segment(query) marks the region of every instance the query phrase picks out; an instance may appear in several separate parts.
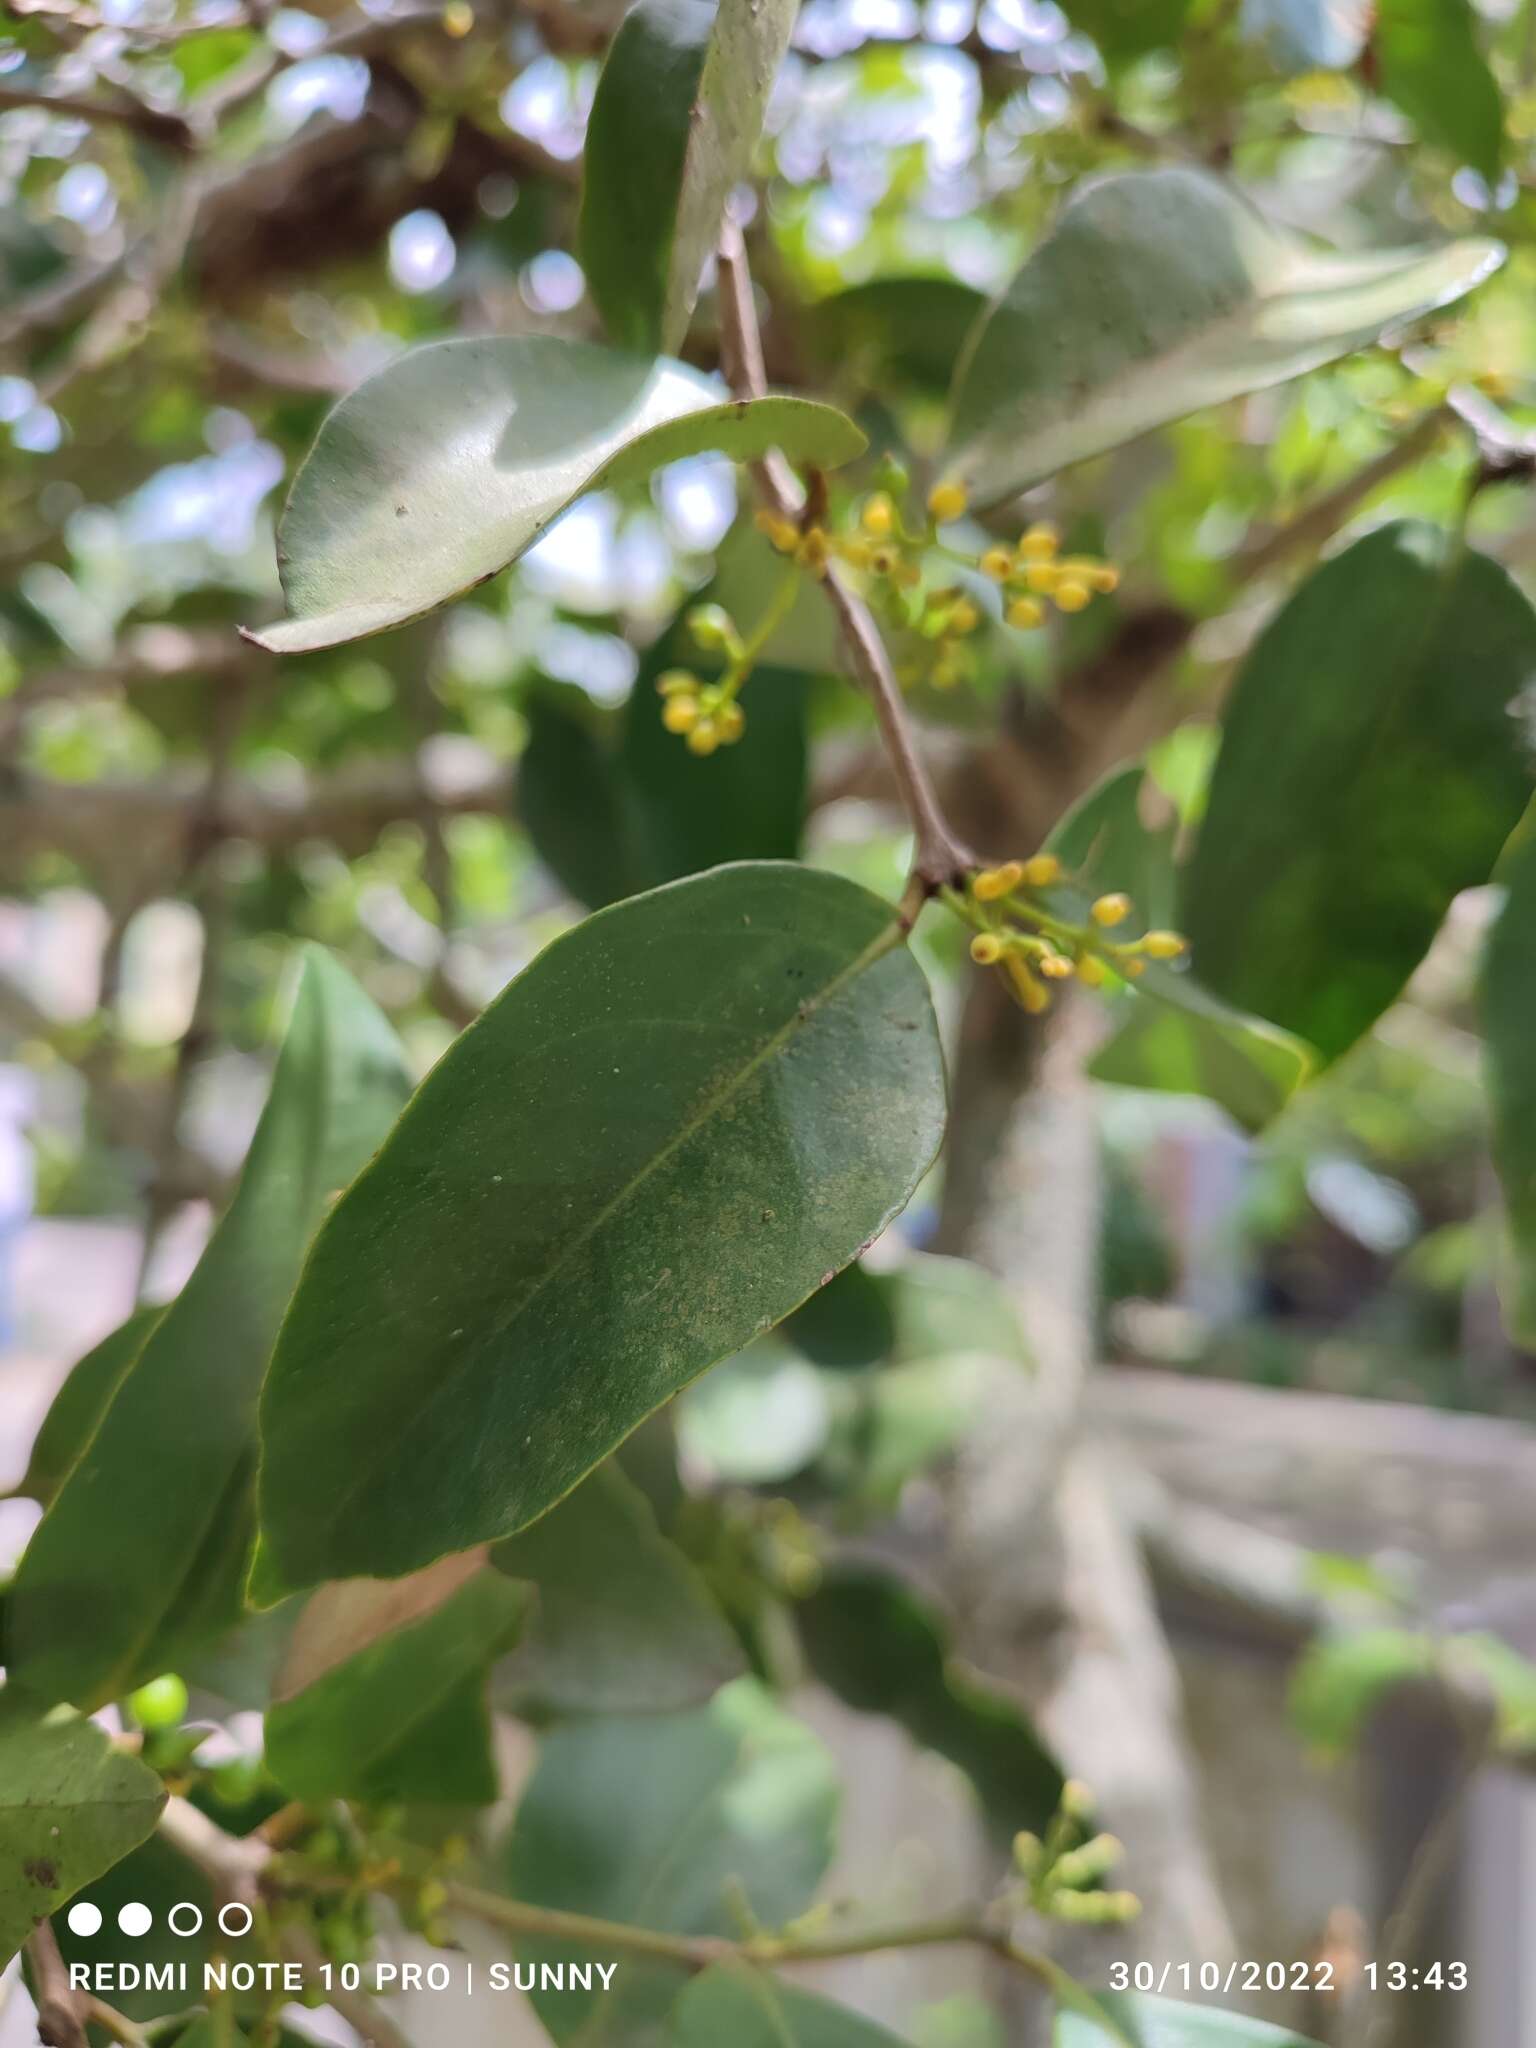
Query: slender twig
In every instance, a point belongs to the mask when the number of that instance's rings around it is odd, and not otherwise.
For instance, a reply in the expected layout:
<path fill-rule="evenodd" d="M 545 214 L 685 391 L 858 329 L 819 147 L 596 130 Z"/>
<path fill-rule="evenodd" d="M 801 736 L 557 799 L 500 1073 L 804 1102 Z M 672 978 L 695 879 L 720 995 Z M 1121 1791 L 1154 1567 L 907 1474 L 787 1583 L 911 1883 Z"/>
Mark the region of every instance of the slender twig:
<path fill-rule="evenodd" d="M 915 834 L 910 881 L 903 905 L 903 922 L 911 923 L 922 903 L 942 888 L 959 883 L 978 860 L 948 824 L 917 745 L 908 713 L 877 623 L 834 564 L 828 566 L 822 582 L 837 617 L 854 676 L 871 700 L 901 800 Z M 721 360 L 735 395 L 748 400 L 764 395 L 767 389 L 760 332 L 744 244 L 739 229 L 729 220 L 721 233 L 718 253 Z M 804 494 L 787 463 L 774 452 L 751 466 L 756 487 L 765 504 L 782 518 L 797 518 L 804 506 Z"/>
<path fill-rule="evenodd" d="M 61 118 L 125 127 L 151 141 L 184 153 L 195 151 L 199 142 L 190 124 L 181 114 L 157 109 L 126 94 L 114 101 L 6 84 L 0 86 L 0 111 L 31 107 Z"/>
<path fill-rule="evenodd" d="M 82 2005 L 72 1987 L 51 1923 L 47 1919 L 38 1922 L 26 1944 L 33 1972 L 38 2038 L 45 2048 L 89 2048 Z"/>
<path fill-rule="evenodd" d="M 89 1994 L 83 2001 L 86 2019 L 124 2048 L 148 2048 L 149 2038 L 139 2026 L 127 2016 L 105 2002 Z"/>

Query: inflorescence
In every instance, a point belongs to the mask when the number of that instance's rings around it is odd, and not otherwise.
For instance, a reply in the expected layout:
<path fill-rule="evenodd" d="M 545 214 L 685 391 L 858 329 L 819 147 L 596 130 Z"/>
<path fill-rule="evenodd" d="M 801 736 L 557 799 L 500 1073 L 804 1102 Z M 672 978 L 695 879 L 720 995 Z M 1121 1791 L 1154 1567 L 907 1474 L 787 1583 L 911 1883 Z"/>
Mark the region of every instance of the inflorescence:
<path fill-rule="evenodd" d="M 1147 960 L 1171 962 L 1187 952 L 1187 941 L 1177 932 L 1155 928 L 1134 939 L 1117 941 L 1108 936 L 1131 917 L 1135 908 L 1129 896 L 1115 891 L 1092 899 L 1085 918 L 1074 918 L 1053 907 L 1044 893 L 1069 879 L 1058 856 L 1042 851 L 1026 860 L 1013 860 L 974 872 L 965 891 L 945 890 L 945 901 L 974 931 L 969 950 L 977 965 L 996 967 L 1016 999 L 1029 1013 L 1041 1013 L 1050 1006 L 1050 984 L 1075 978 L 1088 987 L 1102 986 L 1110 970 L 1130 981 L 1142 976 Z"/>

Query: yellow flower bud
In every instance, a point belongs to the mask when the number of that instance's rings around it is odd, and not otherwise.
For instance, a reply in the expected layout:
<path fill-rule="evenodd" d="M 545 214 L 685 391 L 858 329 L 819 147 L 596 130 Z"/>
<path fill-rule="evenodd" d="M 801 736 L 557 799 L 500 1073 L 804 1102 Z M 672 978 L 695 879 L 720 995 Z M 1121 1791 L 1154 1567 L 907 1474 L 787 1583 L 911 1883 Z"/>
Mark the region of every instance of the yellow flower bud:
<path fill-rule="evenodd" d="M 1056 553 L 1059 545 L 1059 536 L 1056 528 L 1048 522 L 1037 522 L 1029 527 L 1021 536 L 1018 546 L 1018 553 L 1024 560 L 1037 562 L 1048 560 Z"/>
<path fill-rule="evenodd" d="M 441 22 L 444 32 L 454 39 L 461 39 L 470 33 L 474 25 L 474 12 L 468 0 L 449 0 L 442 13 Z"/>
<path fill-rule="evenodd" d="M 877 547 L 870 550 L 868 565 L 872 573 L 878 576 L 890 576 L 897 566 L 898 558 L 895 550 L 889 547 Z"/>
<path fill-rule="evenodd" d="M 1145 961 L 1139 958 L 1132 957 L 1124 961 L 1122 965 L 1122 971 L 1126 977 L 1133 980 L 1138 979 L 1142 976 L 1145 970 Z"/>
<path fill-rule="evenodd" d="M 720 732 L 714 720 L 707 718 L 700 718 L 687 733 L 685 742 L 691 752 L 698 756 L 704 757 L 712 754 L 720 743 Z"/>
<path fill-rule="evenodd" d="M 1016 1868 L 1025 1876 L 1033 1876 L 1039 1867 L 1043 1853 L 1043 1844 L 1037 1834 L 1025 1830 L 1017 1833 L 1013 1840 L 1013 1858 Z"/>
<path fill-rule="evenodd" d="M 981 621 L 981 615 L 975 604 L 968 599 L 962 598 L 951 609 L 948 620 L 949 629 L 954 633 L 965 635 L 975 631 Z"/>
<path fill-rule="evenodd" d="M 685 694 L 695 694 L 699 687 L 699 679 L 689 671 L 682 669 L 672 669 L 661 673 L 656 686 L 661 695 L 668 697 Z"/>
<path fill-rule="evenodd" d="M 1030 973 L 1018 955 L 1008 954 L 1003 963 L 1015 993 L 1023 1008 L 1031 1014 L 1040 1014 L 1050 1007 L 1049 993 Z"/>
<path fill-rule="evenodd" d="M 1102 986 L 1106 977 L 1106 969 L 1096 955 L 1084 954 L 1079 959 L 1077 965 L 1078 978 L 1086 986 L 1094 988 Z"/>
<path fill-rule="evenodd" d="M 1142 942 L 1143 951 L 1154 960 L 1166 961 L 1181 957 L 1187 951 L 1187 942 L 1183 936 L 1173 931 L 1159 929 L 1147 932 Z"/>
<path fill-rule="evenodd" d="M 1016 861 L 1010 861 L 999 866 L 979 871 L 972 879 L 971 892 L 980 902 L 1000 899 L 1017 887 L 1023 878 L 1023 865 Z"/>
<path fill-rule="evenodd" d="M 740 704 L 734 701 L 724 705 L 716 716 L 721 744 L 731 744 L 740 739 L 745 727 L 745 714 Z"/>
<path fill-rule="evenodd" d="M 1036 597 L 1022 596 L 1011 601 L 1007 608 L 1006 617 L 1009 625 L 1022 630 L 1040 627 L 1045 615 L 1044 608 Z"/>
<path fill-rule="evenodd" d="M 935 521 L 940 524 L 952 523 L 964 516 L 969 504 L 968 494 L 964 487 L 954 482 L 937 484 L 928 497 L 928 510 Z"/>
<path fill-rule="evenodd" d="M 1070 958 L 1060 953 L 1052 952 L 1043 955 L 1038 963 L 1040 973 L 1048 979 L 1063 980 L 1071 978 L 1074 973 L 1074 964 Z"/>
<path fill-rule="evenodd" d="M 678 695 L 669 697 L 662 708 L 662 722 L 665 729 L 672 734 L 689 734 L 699 721 L 700 709 L 698 701 L 695 697 Z"/>
<path fill-rule="evenodd" d="M 1091 592 L 1086 582 L 1077 577 L 1063 576 L 1052 593 L 1057 606 L 1064 612 L 1075 613 L 1085 609 L 1091 600 Z"/>
<path fill-rule="evenodd" d="M 1014 561 L 1009 551 L 1005 547 L 995 546 L 986 550 L 980 558 L 979 566 L 982 572 L 990 578 L 1000 583 L 1008 582 L 1014 573 Z"/>
<path fill-rule="evenodd" d="M 1111 594 L 1118 588 L 1121 579 L 1119 569 L 1110 563 L 1097 563 L 1087 573 L 1087 579 L 1092 588 L 1102 594 Z"/>
<path fill-rule="evenodd" d="M 755 515 L 754 523 L 780 553 L 790 554 L 797 550 L 801 537 L 798 529 L 793 522 L 765 508 L 759 510 Z"/>
<path fill-rule="evenodd" d="M 851 566 L 860 569 L 868 569 L 876 551 L 863 541 L 858 539 L 840 538 L 833 543 L 839 556 Z"/>
<path fill-rule="evenodd" d="M 1062 872 L 1061 862 L 1055 854 L 1041 853 L 1032 857 L 1022 865 L 1022 881 L 1031 888 L 1044 888 L 1058 881 Z"/>
<path fill-rule="evenodd" d="M 882 539 L 890 536 L 894 527 L 894 510 L 889 496 L 883 492 L 877 492 L 867 498 L 861 510 L 860 521 L 865 532 L 875 538 Z"/>
<path fill-rule="evenodd" d="M 736 629 L 730 615 L 719 605 L 710 603 L 692 607 L 685 617 L 693 640 L 701 649 L 718 651 L 727 649 L 736 638 Z"/>
<path fill-rule="evenodd" d="M 1059 1808 L 1062 1814 L 1069 1818 L 1085 1822 L 1092 1818 L 1096 1804 L 1092 1791 L 1081 1778 L 1071 1777 L 1065 1781 L 1059 1799 Z"/>
<path fill-rule="evenodd" d="M 1060 571 L 1056 564 L 1047 560 L 1036 560 L 1028 563 L 1025 569 L 1025 582 L 1031 592 L 1047 595 L 1053 594 L 1061 580 Z"/>
<path fill-rule="evenodd" d="M 1004 951 L 1003 943 L 997 934 L 988 932 L 975 935 L 970 944 L 971 959 L 978 965 L 993 965 L 1001 959 Z"/>
<path fill-rule="evenodd" d="M 1111 893 L 1100 897 L 1092 905 L 1091 916 L 1100 927 L 1110 928 L 1120 924 L 1130 912 L 1132 907 L 1129 897 L 1121 893 Z"/>
<path fill-rule="evenodd" d="M 818 575 L 824 575 L 829 556 L 828 535 L 819 527 L 813 527 L 800 538 L 796 554 L 800 564 Z"/>

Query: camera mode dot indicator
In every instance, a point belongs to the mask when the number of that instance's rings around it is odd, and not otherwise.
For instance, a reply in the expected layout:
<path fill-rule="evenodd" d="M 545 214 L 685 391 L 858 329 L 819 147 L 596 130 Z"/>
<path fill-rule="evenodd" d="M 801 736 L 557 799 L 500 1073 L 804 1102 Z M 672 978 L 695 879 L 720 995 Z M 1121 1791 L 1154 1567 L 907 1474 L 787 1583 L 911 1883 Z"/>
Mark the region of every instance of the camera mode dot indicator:
<path fill-rule="evenodd" d="M 103 1922 L 103 1916 L 99 1907 L 87 1901 L 78 1901 L 70 1906 L 67 1916 L 67 1924 L 70 1931 L 78 1937 L 90 1937 L 99 1932 Z"/>
<path fill-rule="evenodd" d="M 117 1924 L 120 1931 L 129 1938 L 139 1938 L 148 1933 L 153 1925 L 153 1914 L 149 1907 L 140 1902 L 128 1902 L 120 1908 L 117 1915 Z"/>

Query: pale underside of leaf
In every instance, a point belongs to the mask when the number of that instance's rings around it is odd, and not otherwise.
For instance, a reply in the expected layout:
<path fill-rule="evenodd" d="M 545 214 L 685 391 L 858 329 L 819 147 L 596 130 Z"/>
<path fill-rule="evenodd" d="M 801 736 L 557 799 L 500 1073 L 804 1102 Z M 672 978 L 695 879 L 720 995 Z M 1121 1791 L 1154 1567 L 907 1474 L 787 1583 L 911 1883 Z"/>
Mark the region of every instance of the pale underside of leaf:
<path fill-rule="evenodd" d="M 830 468 L 859 454 L 865 438 L 837 409 L 795 397 L 721 402 L 718 386 L 685 365 L 545 337 L 445 341 L 417 349 L 365 382 L 330 413 L 295 480 L 278 532 L 279 567 L 289 618 L 246 635 L 275 653 L 300 652 L 350 641 L 422 617 L 498 573 L 525 552 L 572 501 L 595 486 L 633 484 L 669 461 L 711 450 L 753 460 L 772 446 Z"/>
<path fill-rule="evenodd" d="M 1391 327 L 1451 303 L 1481 283 L 1504 259 L 1500 244 L 1473 238 L 1438 247 L 1347 253 L 1318 248 L 1268 223 L 1244 198 L 1206 173 L 1180 168 L 1110 177 L 1086 187 L 980 324 L 956 373 L 949 473 L 989 503 L 1202 407 L 1282 382 L 1353 351 Z"/>

